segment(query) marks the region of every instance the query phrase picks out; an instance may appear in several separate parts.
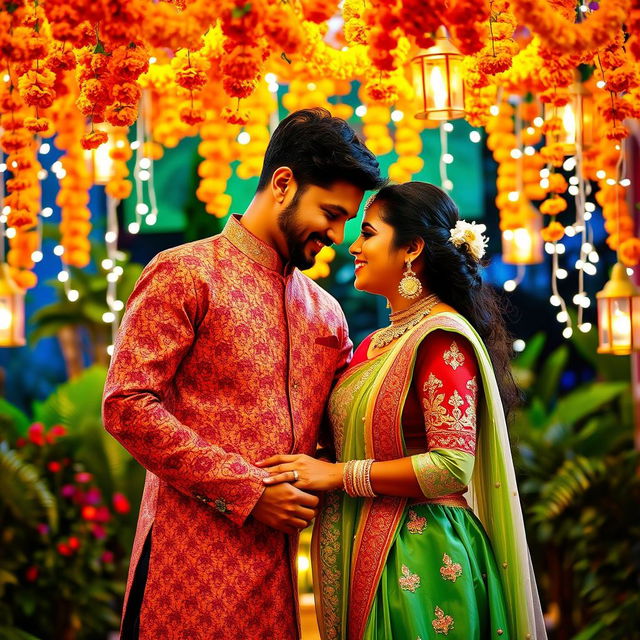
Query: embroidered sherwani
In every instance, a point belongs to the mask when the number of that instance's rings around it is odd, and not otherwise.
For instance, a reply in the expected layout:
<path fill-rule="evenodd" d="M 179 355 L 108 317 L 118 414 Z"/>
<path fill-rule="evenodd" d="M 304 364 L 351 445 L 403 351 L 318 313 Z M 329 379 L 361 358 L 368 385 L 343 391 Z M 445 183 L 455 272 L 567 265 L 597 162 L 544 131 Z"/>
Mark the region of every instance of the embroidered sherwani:
<path fill-rule="evenodd" d="M 244 229 L 237 217 L 231 217 L 222 234 L 162 252 L 147 266 L 131 295 L 116 343 L 105 389 L 103 412 L 105 426 L 148 471 L 130 567 L 127 595 L 147 533 L 151 532 L 151 552 L 147 582 L 140 615 L 140 640 L 217 638 L 245 640 L 251 638 L 287 640 L 298 636 L 295 560 L 297 540 L 258 522 L 250 514 L 263 491 L 262 479 L 266 473 L 253 465 L 256 460 L 283 453 L 314 454 L 327 399 L 335 378 L 346 365 L 352 352 L 345 319 L 336 301 L 297 269 L 287 270 L 276 253 Z"/>

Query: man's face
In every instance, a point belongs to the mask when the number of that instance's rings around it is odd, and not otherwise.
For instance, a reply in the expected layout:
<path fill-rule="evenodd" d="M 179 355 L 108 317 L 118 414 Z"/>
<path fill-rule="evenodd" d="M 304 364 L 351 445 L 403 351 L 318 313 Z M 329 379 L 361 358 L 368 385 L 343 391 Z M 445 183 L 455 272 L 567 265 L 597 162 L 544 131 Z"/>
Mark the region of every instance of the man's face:
<path fill-rule="evenodd" d="M 355 217 L 364 194 L 362 190 L 348 182 L 337 181 L 327 188 L 311 185 L 298 189 L 292 199 L 281 212 L 278 218 L 278 226 L 283 236 L 290 262 L 301 270 L 310 268 L 315 262 L 316 256 L 324 246 L 342 243 L 344 236 L 344 228 L 347 221 Z"/>

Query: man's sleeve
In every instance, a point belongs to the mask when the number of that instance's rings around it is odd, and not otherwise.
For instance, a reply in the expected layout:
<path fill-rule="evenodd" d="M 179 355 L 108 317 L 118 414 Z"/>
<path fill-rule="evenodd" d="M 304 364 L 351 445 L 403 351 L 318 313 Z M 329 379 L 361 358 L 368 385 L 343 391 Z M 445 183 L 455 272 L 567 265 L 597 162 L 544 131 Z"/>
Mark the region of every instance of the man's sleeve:
<path fill-rule="evenodd" d="M 216 509 L 240 526 L 250 513 L 264 491 L 262 479 L 267 473 L 250 464 L 240 455 L 228 452 L 198 435 L 190 426 L 179 421 L 166 407 L 166 402 L 172 392 L 172 380 L 182 361 L 191 348 L 195 338 L 198 315 L 198 297 L 189 267 L 178 257 L 160 253 L 144 270 L 129 300 L 116 342 L 103 396 L 103 420 L 106 429 L 147 469 L 182 492 Z"/>

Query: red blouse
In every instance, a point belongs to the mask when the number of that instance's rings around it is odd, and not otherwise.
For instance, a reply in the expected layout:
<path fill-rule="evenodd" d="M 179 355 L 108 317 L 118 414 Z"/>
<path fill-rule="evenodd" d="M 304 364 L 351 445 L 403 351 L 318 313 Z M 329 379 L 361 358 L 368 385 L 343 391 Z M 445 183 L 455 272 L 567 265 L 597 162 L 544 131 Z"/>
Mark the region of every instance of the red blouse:
<path fill-rule="evenodd" d="M 435 330 L 425 338 L 419 349 L 410 390 L 402 414 L 403 433 L 408 456 L 434 449 L 453 449 L 475 455 L 478 376 L 478 366 L 472 346 L 464 336 L 443 330 Z M 363 341 L 355 351 L 350 366 L 354 366 L 368 359 L 367 354 L 373 333 Z"/>

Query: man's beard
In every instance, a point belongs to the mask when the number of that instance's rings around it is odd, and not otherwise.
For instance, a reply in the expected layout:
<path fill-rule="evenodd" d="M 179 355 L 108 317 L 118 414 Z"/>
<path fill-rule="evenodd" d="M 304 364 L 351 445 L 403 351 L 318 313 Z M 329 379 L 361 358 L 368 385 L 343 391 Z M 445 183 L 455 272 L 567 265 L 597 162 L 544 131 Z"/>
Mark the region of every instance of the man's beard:
<path fill-rule="evenodd" d="M 318 240 L 327 246 L 332 244 L 330 240 L 319 233 L 313 233 L 304 239 L 304 232 L 298 225 L 297 217 L 300 199 L 303 192 L 299 189 L 290 203 L 280 214 L 278 218 L 278 225 L 285 239 L 289 254 L 289 262 L 294 266 L 301 270 L 305 270 L 311 268 L 315 263 L 315 257 L 308 258 L 304 250 L 307 242 L 310 240 Z"/>

